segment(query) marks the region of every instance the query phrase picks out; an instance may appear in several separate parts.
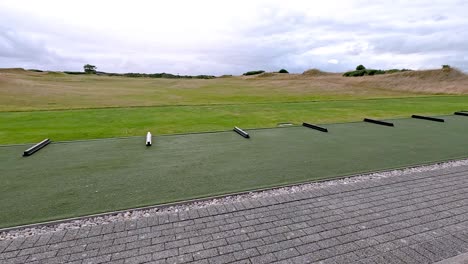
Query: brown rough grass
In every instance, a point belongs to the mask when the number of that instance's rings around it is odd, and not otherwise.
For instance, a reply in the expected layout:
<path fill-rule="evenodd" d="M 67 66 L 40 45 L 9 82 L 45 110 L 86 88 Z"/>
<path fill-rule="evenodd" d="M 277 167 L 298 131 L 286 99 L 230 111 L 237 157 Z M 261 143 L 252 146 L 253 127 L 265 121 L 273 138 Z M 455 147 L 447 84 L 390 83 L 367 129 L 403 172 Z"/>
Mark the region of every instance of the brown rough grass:
<path fill-rule="evenodd" d="M 324 72 L 317 69 L 310 69 L 301 74 L 290 74 L 264 73 L 255 77 L 250 76 L 244 79 L 262 79 L 270 84 L 281 85 L 289 84 L 293 88 L 305 88 L 307 82 L 314 81 L 311 85 L 318 90 L 324 89 L 338 91 L 352 87 L 359 87 L 364 90 L 372 89 L 392 91 L 434 94 L 449 94 L 453 95 L 460 94 L 468 94 L 468 75 L 455 68 L 448 69 L 438 69 L 400 72 L 391 74 L 357 77 L 343 77 L 341 73 L 334 73 Z M 291 79 L 295 82 L 288 83 Z M 269 80 L 264 80 L 268 77 Z"/>
<path fill-rule="evenodd" d="M 257 103 L 276 102 L 291 102 L 319 100 L 346 100 L 371 98 L 419 96 L 442 94 L 451 95 L 468 94 L 468 75 L 454 69 L 415 71 L 363 77 L 344 77 L 339 73 L 328 73 L 313 69 L 300 74 L 267 73 L 251 76 L 237 76 L 207 80 L 193 79 L 163 79 L 116 77 L 89 75 L 72 75 L 56 72 L 36 72 L 19 69 L 0 69 L 0 111 L 36 110 L 43 109 L 66 109 L 135 106 L 180 105 Z"/>

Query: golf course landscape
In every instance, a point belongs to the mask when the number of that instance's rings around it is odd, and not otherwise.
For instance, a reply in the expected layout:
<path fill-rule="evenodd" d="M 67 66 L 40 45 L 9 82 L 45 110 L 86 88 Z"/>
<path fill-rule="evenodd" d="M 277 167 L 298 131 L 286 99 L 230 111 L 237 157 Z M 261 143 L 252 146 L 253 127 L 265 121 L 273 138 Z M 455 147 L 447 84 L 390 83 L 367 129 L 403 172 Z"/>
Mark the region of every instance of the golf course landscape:
<path fill-rule="evenodd" d="M 193 199 L 227 194 L 417 165 L 468 157 L 468 116 L 452 114 L 457 111 L 468 112 L 468 76 L 455 69 L 412 71 L 361 77 L 344 77 L 340 74 L 312 70 L 299 74 L 266 73 L 252 76 L 227 76 L 210 79 L 175 79 L 66 74 L 59 72 L 38 72 L 19 69 L 0 69 L 0 212 L 0 228 Z M 48 137 L 53 143 L 29 157 L 22 157 L 23 150 Z M 394 128 L 361 121 L 364 117 L 392 122 Z M 304 121 L 328 128 L 327 133 L 300 126 Z M 436 117 L 445 120 L 440 122 L 410 118 L 413 114 Z M 246 139 L 231 131 L 236 125 L 251 135 Z M 145 147 L 145 135 L 149 130 L 153 135 L 153 146 Z"/>

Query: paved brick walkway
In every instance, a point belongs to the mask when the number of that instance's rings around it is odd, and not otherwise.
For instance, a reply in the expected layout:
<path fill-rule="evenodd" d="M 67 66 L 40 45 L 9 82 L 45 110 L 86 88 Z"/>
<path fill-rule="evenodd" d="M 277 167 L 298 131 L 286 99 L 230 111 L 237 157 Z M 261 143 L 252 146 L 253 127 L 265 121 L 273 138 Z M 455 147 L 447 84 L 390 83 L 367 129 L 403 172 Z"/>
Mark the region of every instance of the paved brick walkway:
<path fill-rule="evenodd" d="M 332 263 L 432 263 L 468 252 L 468 165 L 450 169 L 377 179 L 348 184 L 340 184 L 301 192 L 235 202 L 134 220 L 46 234 L 12 240 L 0 241 L 0 263 L 182 263 L 186 262 L 203 263 L 307 263 L 311 262 Z"/>

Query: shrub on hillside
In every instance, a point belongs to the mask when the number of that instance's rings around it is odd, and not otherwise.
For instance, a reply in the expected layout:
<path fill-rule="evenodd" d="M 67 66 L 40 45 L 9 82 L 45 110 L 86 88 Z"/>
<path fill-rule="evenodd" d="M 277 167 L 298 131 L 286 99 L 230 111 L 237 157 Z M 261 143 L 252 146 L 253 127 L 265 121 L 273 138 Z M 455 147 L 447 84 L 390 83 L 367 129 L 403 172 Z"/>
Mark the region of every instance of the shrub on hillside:
<path fill-rule="evenodd" d="M 278 73 L 290 73 L 286 70 L 284 69 L 282 69 L 278 71 L 280 72 Z"/>
<path fill-rule="evenodd" d="M 365 74 L 365 70 L 355 70 L 357 71 L 353 71 L 345 72 L 343 75 L 343 76 L 348 77 L 356 77 L 363 76 Z"/>
<path fill-rule="evenodd" d="M 359 65 L 356 67 L 356 71 L 365 70 L 366 69 L 363 65 Z"/>
<path fill-rule="evenodd" d="M 244 76 L 255 75 L 260 74 L 266 72 L 262 70 L 258 70 L 256 71 L 250 71 L 243 74 Z"/>
<path fill-rule="evenodd" d="M 385 70 L 386 75 L 387 74 L 390 74 L 399 72 L 412 71 L 409 69 L 388 69 L 390 70 Z"/>
<path fill-rule="evenodd" d="M 313 68 L 315 69 L 310 69 L 305 71 L 302 73 L 303 75 L 312 76 L 321 76 L 328 75 L 329 73 L 321 71 L 322 70 L 317 69 Z"/>
<path fill-rule="evenodd" d="M 385 71 L 381 70 L 369 69 L 371 70 L 366 70 L 367 75 L 374 75 L 381 74 L 385 74 Z"/>
<path fill-rule="evenodd" d="M 390 70 L 386 70 L 385 73 L 391 74 L 392 73 L 400 72 L 402 70 L 396 69 L 388 69 Z"/>
<path fill-rule="evenodd" d="M 362 65 L 358 65 L 355 71 L 350 71 L 343 74 L 344 77 L 350 77 L 369 76 L 377 75 L 382 74 L 389 74 L 399 72 L 412 71 L 409 69 L 395 69 L 383 70 L 371 69 L 367 69 Z"/>
<path fill-rule="evenodd" d="M 381 70 L 371 69 L 362 69 L 364 70 L 360 70 L 345 72 L 343 75 L 343 76 L 348 77 L 358 77 L 368 75 L 372 76 L 374 75 L 381 74 L 385 74 L 385 71 Z"/>

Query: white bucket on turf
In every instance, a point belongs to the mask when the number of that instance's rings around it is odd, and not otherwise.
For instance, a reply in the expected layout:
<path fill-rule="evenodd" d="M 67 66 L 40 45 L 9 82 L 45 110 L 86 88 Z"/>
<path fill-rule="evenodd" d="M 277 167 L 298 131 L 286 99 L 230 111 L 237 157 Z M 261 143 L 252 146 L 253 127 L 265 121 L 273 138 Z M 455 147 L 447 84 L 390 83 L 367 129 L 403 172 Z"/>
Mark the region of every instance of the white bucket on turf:
<path fill-rule="evenodd" d="M 148 132 L 146 138 L 146 146 L 151 146 L 152 144 L 152 136 L 150 132 Z"/>

